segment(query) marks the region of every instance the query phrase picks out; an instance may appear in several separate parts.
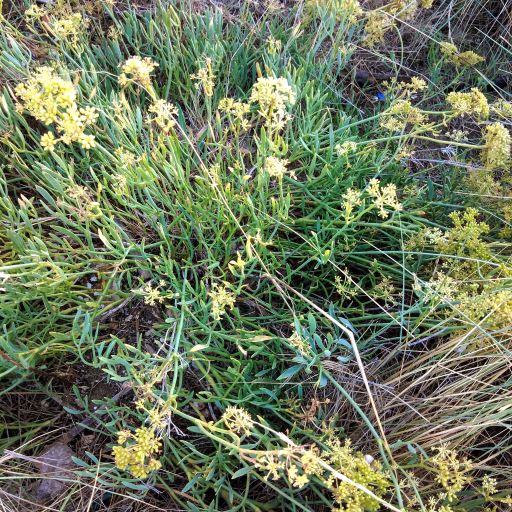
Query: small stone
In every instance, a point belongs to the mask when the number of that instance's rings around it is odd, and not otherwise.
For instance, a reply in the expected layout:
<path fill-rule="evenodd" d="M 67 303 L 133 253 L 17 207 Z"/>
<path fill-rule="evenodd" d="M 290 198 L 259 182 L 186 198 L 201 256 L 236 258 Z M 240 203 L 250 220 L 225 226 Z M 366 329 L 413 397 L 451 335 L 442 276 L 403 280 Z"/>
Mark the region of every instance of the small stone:
<path fill-rule="evenodd" d="M 364 457 L 365 461 L 370 465 L 375 461 L 374 457 L 368 454 L 367 453 Z"/>

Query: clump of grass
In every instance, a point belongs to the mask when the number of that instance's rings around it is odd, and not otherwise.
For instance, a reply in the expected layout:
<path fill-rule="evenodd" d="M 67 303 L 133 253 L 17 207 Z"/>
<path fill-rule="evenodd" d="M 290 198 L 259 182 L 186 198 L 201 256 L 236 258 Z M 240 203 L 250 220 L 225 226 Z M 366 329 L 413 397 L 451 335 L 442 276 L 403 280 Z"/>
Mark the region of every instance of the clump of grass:
<path fill-rule="evenodd" d="M 9 18 L 0 42 L 5 81 L 0 104 L 1 303 L 4 325 L 0 337 L 0 370 L 6 399 L 36 390 L 61 405 L 65 444 L 73 450 L 71 486 L 49 497 L 60 510 L 84 499 L 98 507 L 115 506 L 124 499 L 187 510 L 481 510 L 509 503 L 511 480 L 506 471 L 509 439 L 505 421 L 509 398 L 510 255 L 507 248 L 508 218 L 487 212 L 488 199 L 469 194 L 474 170 L 491 187 L 507 190 L 510 159 L 509 113 L 504 102 L 494 103 L 477 87 L 439 99 L 439 90 L 419 77 L 388 80 L 383 106 L 345 97 L 338 84 L 356 44 L 363 43 L 365 10 L 356 2 L 308 2 L 304 9 L 267 8 L 260 19 L 244 4 L 235 21 L 219 8 L 196 12 L 179 3 L 160 2 L 146 11 L 105 2 L 81 13 L 85 25 L 76 24 L 78 7 L 31 7 L 27 19 Z M 34 499 L 25 477 L 52 478 L 35 472 L 51 439 L 45 414 L 25 422 L 7 422 L 2 442 L 6 484 L 28 502 Z M 414 2 L 414 13 L 394 2 L 376 11 L 405 22 L 430 2 Z M 78 378 L 78 373 L 99 372 L 110 388 L 96 396 L 91 380 Z M 33 62 L 34 46 L 46 48 L 53 60 Z M 431 154 L 429 169 L 419 167 L 422 151 Z M 65 426 L 74 420 L 83 424 L 78 430 Z"/>

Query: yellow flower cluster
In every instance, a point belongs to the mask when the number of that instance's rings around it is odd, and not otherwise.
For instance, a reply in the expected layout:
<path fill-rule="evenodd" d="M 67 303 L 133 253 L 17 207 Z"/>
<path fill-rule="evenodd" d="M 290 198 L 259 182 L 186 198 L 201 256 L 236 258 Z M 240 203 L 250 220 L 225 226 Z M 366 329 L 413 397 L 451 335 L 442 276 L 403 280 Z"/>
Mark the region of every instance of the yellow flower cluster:
<path fill-rule="evenodd" d="M 164 429 L 167 424 L 167 418 L 170 416 L 165 410 L 155 407 L 148 410 L 146 410 L 148 415 L 148 419 L 151 426 L 158 430 Z"/>
<path fill-rule="evenodd" d="M 364 45 L 371 48 L 382 42 L 387 32 L 394 26 L 394 19 L 386 13 L 380 10 L 373 10 L 366 13 L 366 19 Z"/>
<path fill-rule="evenodd" d="M 425 80 L 416 76 L 413 76 L 410 82 L 400 82 L 400 86 L 403 91 L 408 91 L 408 94 L 412 94 L 420 92 L 427 88 L 427 84 Z"/>
<path fill-rule="evenodd" d="M 458 308 L 463 314 L 466 319 L 472 322 L 477 323 L 491 330 L 495 330 L 508 329 L 512 324 L 512 292 L 509 290 L 498 290 L 495 285 L 488 285 L 483 287 L 482 291 L 475 293 L 471 293 L 471 290 L 467 291 L 463 291 L 458 294 L 457 299 L 459 301 Z"/>
<path fill-rule="evenodd" d="M 292 348 L 296 350 L 303 356 L 308 356 L 312 355 L 312 350 L 310 345 L 304 337 L 300 335 L 297 331 L 294 331 L 291 336 L 286 339 L 288 343 Z"/>
<path fill-rule="evenodd" d="M 398 201 L 396 184 L 389 184 L 382 187 L 379 179 L 373 177 L 369 182 L 365 192 L 368 197 L 372 200 L 372 206 L 380 211 L 378 213 L 381 218 L 385 219 L 389 217 L 389 209 L 396 211 L 402 211 L 403 205 Z M 355 218 L 354 214 L 357 207 L 361 206 L 363 203 L 364 192 L 352 188 L 348 188 L 342 197 L 343 199 L 342 206 L 344 210 L 344 217 L 347 222 L 351 221 Z"/>
<path fill-rule="evenodd" d="M 474 208 L 469 208 L 462 212 L 453 212 L 449 216 L 454 226 L 448 230 L 442 238 L 441 236 L 436 244 L 437 250 L 444 254 L 462 256 L 474 259 L 489 260 L 491 256 L 487 243 L 481 239 L 481 236 L 487 234 L 490 229 L 486 223 L 478 221 L 479 212 Z"/>
<path fill-rule="evenodd" d="M 249 113 L 250 109 L 250 104 L 240 101 L 238 101 L 232 98 L 227 97 L 220 100 L 218 106 L 218 111 L 225 113 L 234 117 L 241 120 Z"/>
<path fill-rule="evenodd" d="M 395 20 L 408 21 L 414 18 L 418 12 L 418 9 L 431 9 L 434 0 L 393 0 L 380 8 L 366 12 L 367 22 L 365 27 L 366 35 L 364 41 L 367 47 L 372 47 L 384 40 L 384 36 L 391 28 L 395 26 Z"/>
<path fill-rule="evenodd" d="M 341 157 L 346 155 L 357 150 L 357 143 L 353 141 L 344 141 L 343 143 L 339 144 L 336 145 L 335 148 L 337 155 Z"/>
<path fill-rule="evenodd" d="M 111 176 L 111 178 L 113 185 L 113 192 L 119 195 L 123 196 L 127 196 L 129 193 L 128 179 L 124 174 L 116 173 Z"/>
<path fill-rule="evenodd" d="M 131 152 L 126 150 L 122 147 L 118 147 L 114 152 L 114 153 L 121 163 L 121 167 L 126 168 L 130 167 L 136 164 L 138 160 L 137 156 Z"/>
<path fill-rule="evenodd" d="M 50 28 L 53 33 L 60 38 L 69 41 L 71 45 L 75 46 L 78 44 L 80 35 L 83 33 L 87 25 L 81 13 L 74 13 L 69 16 L 58 19 L 51 23 Z"/>
<path fill-rule="evenodd" d="M 237 132 L 239 129 L 245 131 L 250 128 L 249 121 L 246 116 L 250 113 L 250 104 L 230 98 L 224 98 L 219 101 L 218 108 L 219 112 L 227 114 L 232 130 Z"/>
<path fill-rule="evenodd" d="M 48 67 L 39 67 L 26 82 L 18 85 L 15 90 L 17 96 L 22 103 L 16 107 L 18 111 L 26 110 L 35 118 L 46 125 L 54 124 L 56 129 L 60 136 L 58 139 L 51 131 L 42 136 L 41 143 L 44 149 L 51 151 L 55 148 L 56 144 L 61 141 L 68 145 L 74 142 L 79 142 L 83 148 L 88 149 L 94 146 L 94 136 L 84 133 L 85 129 L 96 121 L 98 114 L 93 107 L 79 108 L 76 103 L 77 94 L 72 82 L 61 77 L 52 69 Z"/>
<path fill-rule="evenodd" d="M 163 303 L 164 300 L 171 299 L 178 297 L 180 293 L 175 293 L 168 290 L 162 290 L 167 284 L 164 280 L 160 280 L 156 286 L 153 286 L 150 282 L 145 284 L 139 289 L 134 290 L 134 293 L 143 296 L 144 303 L 150 306 L 153 306 L 159 303 Z"/>
<path fill-rule="evenodd" d="M 503 208 L 510 204 L 506 199 L 508 195 L 505 180 L 496 180 L 493 172 L 488 172 L 490 171 L 484 168 L 480 169 L 476 169 L 464 177 L 464 184 L 473 192 L 478 194 L 482 199 L 482 203 L 486 205 L 492 204 L 493 206 Z M 509 217 L 505 215 L 505 210 L 503 210 L 504 220 L 509 223 Z"/>
<path fill-rule="evenodd" d="M 388 92 L 394 96 L 400 96 L 404 98 L 409 98 L 413 97 L 417 94 L 427 89 L 427 84 L 425 80 L 414 75 L 409 82 L 400 81 L 398 82 L 395 77 L 389 81 L 384 81 L 382 84 Z"/>
<path fill-rule="evenodd" d="M 447 96 L 446 100 L 451 107 L 455 116 L 474 116 L 482 120 L 488 119 L 490 112 L 490 107 L 486 98 L 482 92 L 477 88 L 472 88 L 470 92 L 466 93 L 462 92 L 450 92 Z"/>
<path fill-rule="evenodd" d="M 330 15 L 335 17 L 337 21 L 344 21 L 350 24 L 355 24 L 364 12 L 358 0 L 307 0 L 306 5 L 306 9 L 310 11 L 316 8 L 325 9 Z"/>
<path fill-rule="evenodd" d="M 266 47 L 269 54 L 270 55 L 276 55 L 281 52 L 282 48 L 282 41 L 273 37 L 271 34 L 266 40 Z"/>
<path fill-rule="evenodd" d="M 350 188 L 343 194 L 343 200 L 342 205 L 344 212 L 345 222 L 354 221 L 356 208 L 362 205 L 365 194 L 371 199 L 373 208 L 377 208 L 380 217 L 384 219 L 388 218 L 390 209 L 398 212 L 403 210 L 403 205 L 398 201 L 396 185 L 390 183 L 381 188 L 380 181 L 376 178 L 372 178 L 368 183 L 366 191 Z"/>
<path fill-rule="evenodd" d="M 322 467 L 319 463 L 320 459 L 317 447 L 312 446 L 300 456 L 299 464 L 290 464 L 286 471 L 288 480 L 292 485 L 293 487 L 300 488 L 304 487 L 310 480 L 311 476 L 321 476 L 324 471 Z"/>
<path fill-rule="evenodd" d="M 497 485 L 498 483 L 496 479 L 491 477 L 487 474 L 483 476 L 482 483 L 482 493 L 486 499 L 487 500 L 489 500 L 491 496 L 497 492 Z"/>
<path fill-rule="evenodd" d="M 288 160 L 270 156 L 265 161 L 264 171 L 272 178 L 276 178 L 278 181 L 282 181 L 283 177 L 288 173 L 292 178 L 296 179 L 295 172 L 287 170 Z"/>
<path fill-rule="evenodd" d="M 376 284 L 372 291 L 372 295 L 374 298 L 382 300 L 387 305 L 397 305 L 397 297 L 400 297 L 401 295 L 396 286 L 393 282 L 389 276 L 383 276 L 381 280 Z"/>
<path fill-rule="evenodd" d="M 42 7 L 36 4 L 32 4 L 25 12 L 25 16 L 29 18 L 39 18 L 45 15 L 46 14 L 46 10 Z"/>
<path fill-rule="evenodd" d="M 322 457 L 336 470 L 342 473 L 353 481 L 372 491 L 376 495 L 380 497 L 387 493 L 391 485 L 389 478 L 382 468 L 381 464 L 360 452 L 354 452 L 348 438 L 343 445 L 338 438 L 331 437 L 327 442 L 330 450 L 323 452 Z M 361 491 L 349 483 L 336 480 L 331 476 L 327 481 L 327 485 L 330 489 L 339 508 L 332 509 L 341 512 L 375 512 L 381 508 L 379 502 L 367 494 Z"/>
<path fill-rule="evenodd" d="M 450 138 L 454 141 L 457 142 L 461 142 L 467 140 L 468 140 L 468 135 L 469 135 L 467 131 L 459 129 L 460 130 L 453 130 L 445 133 L 446 136 Z"/>
<path fill-rule="evenodd" d="M 223 282 L 222 284 L 213 282 L 211 291 L 208 292 L 208 296 L 212 299 L 212 315 L 215 320 L 219 320 L 224 315 L 226 308 L 233 309 L 235 303 L 236 297 L 233 291 L 231 291 L 227 282 Z"/>
<path fill-rule="evenodd" d="M 56 121 L 59 117 L 62 110 L 66 110 L 74 104 L 76 99 L 76 92 L 75 88 L 71 82 L 60 77 L 50 67 L 41 67 L 36 70 L 26 83 L 19 84 L 16 88 L 16 94 L 23 100 L 23 108 L 28 110 L 34 117 L 45 124 L 50 124 Z"/>
<path fill-rule="evenodd" d="M 158 303 L 163 303 L 164 299 L 158 286 L 154 287 L 151 283 L 147 283 L 138 290 L 136 290 L 137 293 L 143 295 L 143 299 L 145 304 L 152 306 L 156 305 Z"/>
<path fill-rule="evenodd" d="M 254 422 L 248 412 L 244 408 L 233 406 L 228 406 L 222 415 L 222 419 L 227 428 L 232 432 L 239 434 L 250 435 L 254 425 Z"/>
<path fill-rule="evenodd" d="M 342 195 L 343 201 L 344 215 L 346 222 L 353 220 L 354 216 L 354 209 L 362 204 L 362 196 L 361 191 L 352 188 L 348 188 L 346 192 Z"/>
<path fill-rule="evenodd" d="M 160 382 L 162 377 L 160 371 L 155 368 L 149 374 L 137 375 L 137 379 L 140 379 L 141 383 L 135 390 L 136 394 L 135 407 L 141 412 L 147 414 L 147 420 L 153 429 L 161 432 L 168 424 L 171 413 L 169 406 L 169 402 L 165 403 L 163 399 L 155 394 L 155 386 L 158 380 Z M 147 406 L 148 401 L 149 405 Z"/>
<path fill-rule="evenodd" d="M 348 273 L 348 269 L 346 269 L 342 276 L 335 276 L 335 287 L 337 292 L 342 300 L 349 300 L 354 298 L 358 294 L 358 290 Z"/>
<path fill-rule="evenodd" d="M 413 106 L 409 100 L 399 100 L 382 113 L 383 118 L 380 123 L 382 127 L 393 132 L 403 131 L 408 124 L 415 126 L 420 126 L 424 124 L 427 119 L 421 110 Z"/>
<path fill-rule="evenodd" d="M 403 208 L 401 202 L 400 204 L 397 198 L 397 189 L 395 184 L 388 184 L 383 187 L 380 185 L 380 181 L 376 178 L 370 180 L 367 190 L 367 192 L 372 199 L 373 197 L 373 204 L 379 211 L 379 216 L 384 219 L 389 218 L 389 212 L 385 207 L 391 208 L 395 211 L 402 211 Z"/>
<path fill-rule="evenodd" d="M 365 511 L 376 512 L 381 504 L 375 499 L 348 482 L 340 481 L 333 472 L 340 472 L 353 481 L 363 486 L 380 497 L 387 493 L 391 486 L 389 479 L 378 462 L 360 452 L 354 452 L 348 439 L 342 444 L 339 439 L 332 436 L 326 442 L 329 449 L 320 453 L 317 447 L 312 446 L 307 449 L 303 447 L 288 447 L 284 449 L 257 455 L 256 467 L 266 473 L 265 479 L 277 480 L 285 475 L 292 487 L 301 488 L 308 484 L 312 477 L 319 479 L 331 492 L 337 506 L 333 509 L 340 512 L 360 512 Z"/>
<path fill-rule="evenodd" d="M 494 123 L 487 126 L 483 137 L 484 139 L 484 146 L 481 152 L 481 157 L 484 167 L 489 170 L 493 170 L 506 167 L 510 161 L 511 155 L 511 145 L 512 145 L 510 133 L 504 125 L 500 123 Z"/>
<path fill-rule="evenodd" d="M 255 466 L 266 474 L 265 479 L 277 480 L 285 474 L 292 487 L 301 488 L 308 484 L 312 476 L 317 476 L 321 477 L 324 471 L 320 463 L 320 456 L 317 448 L 313 446 L 306 450 L 299 448 L 295 449 L 289 448 L 280 450 L 276 453 L 266 453 L 259 456 Z"/>
<path fill-rule="evenodd" d="M 148 109 L 147 122 L 155 124 L 167 135 L 176 124 L 176 120 L 178 113 L 176 106 L 162 99 L 157 99 Z"/>
<path fill-rule="evenodd" d="M 423 227 L 420 231 L 412 235 L 405 244 L 405 248 L 408 250 L 413 250 L 417 248 L 423 248 L 427 245 L 436 245 L 446 241 L 447 240 L 447 236 L 445 232 L 439 228 Z"/>
<path fill-rule="evenodd" d="M 246 264 L 247 265 L 248 261 L 244 260 L 241 255 L 239 251 L 237 251 L 237 255 L 236 260 L 234 259 L 229 261 L 228 266 L 229 271 L 234 275 L 238 275 L 240 273 L 243 275 Z"/>
<path fill-rule="evenodd" d="M 161 462 L 153 456 L 159 452 L 161 445 L 161 441 L 156 435 L 155 428 L 141 427 L 136 430 L 134 434 L 128 431 L 122 431 L 118 433 L 117 445 L 113 447 L 113 452 L 116 467 L 121 470 L 127 470 L 136 478 L 145 479 L 151 472 L 161 468 Z"/>
<path fill-rule="evenodd" d="M 197 81 L 196 88 L 198 89 L 202 87 L 204 92 L 207 97 L 213 96 L 215 81 L 214 83 L 215 76 L 212 69 L 211 59 L 207 57 L 205 60 L 205 66 L 201 68 L 194 74 L 190 76 L 191 79 Z"/>
<path fill-rule="evenodd" d="M 426 304 L 438 304 L 449 303 L 455 300 L 457 287 L 455 279 L 441 271 L 436 273 L 434 278 L 422 283 L 416 282 L 414 286 L 414 291 L 420 295 L 422 302 Z"/>
<path fill-rule="evenodd" d="M 256 463 L 256 467 L 267 474 L 264 477 L 265 480 L 271 479 L 274 480 L 279 480 L 281 476 L 280 472 L 285 470 L 285 463 L 279 455 L 280 454 L 267 453 L 263 454 L 260 454 Z"/>
<path fill-rule="evenodd" d="M 449 449 L 446 445 L 442 445 L 436 448 L 437 454 L 429 459 L 434 468 L 432 468 L 436 475 L 436 479 L 442 486 L 446 493 L 447 500 L 450 502 L 455 500 L 457 495 L 470 480 L 468 473 L 474 468 L 472 464 L 467 458 L 460 459 L 456 451 Z"/>
<path fill-rule="evenodd" d="M 71 13 L 69 7 L 65 6 L 61 8 L 58 6 L 48 5 L 44 7 L 33 4 L 25 11 L 25 15 L 31 20 L 37 20 L 42 23 L 43 28 L 55 36 L 67 42 L 72 46 L 77 46 L 80 36 L 83 34 L 88 24 L 88 20 L 83 17 L 81 13 Z"/>
<path fill-rule="evenodd" d="M 390 13 L 398 19 L 404 21 L 408 21 L 413 19 L 416 15 L 420 6 L 419 2 L 415 0 L 393 0 L 385 6 L 383 8 L 386 12 Z"/>
<path fill-rule="evenodd" d="M 107 37 L 112 40 L 116 41 L 122 36 L 122 32 L 116 25 L 112 25 L 108 28 L 107 33 Z"/>
<path fill-rule="evenodd" d="M 357 22 L 364 12 L 358 0 L 338 0 L 334 3 L 336 3 L 337 10 L 340 14 L 349 24 L 353 24 Z"/>
<path fill-rule="evenodd" d="M 455 512 L 453 508 L 449 505 L 443 504 L 441 503 L 445 500 L 443 496 L 438 496 L 438 498 L 434 497 L 435 496 L 430 496 L 427 505 L 426 512 Z"/>
<path fill-rule="evenodd" d="M 281 130 L 289 119 L 286 110 L 287 106 L 295 104 L 296 98 L 295 93 L 286 78 L 260 77 L 254 85 L 251 92 L 250 102 L 258 104 L 259 108 L 259 113 L 265 120 L 267 127 L 276 130 Z"/>
<path fill-rule="evenodd" d="M 136 83 L 147 89 L 151 89 L 151 74 L 158 66 L 158 64 L 148 57 L 141 58 L 140 56 L 133 56 L 126 60 L 121 67 L 122 73 L 118 76 L 119 83 L 123 88 L 130 83 Z"/>
<path fill-rule="evenodd" d="M 452 43 L 447 42 L 443 42 L 441 45 L 441 53 L 445 56 L 448 61 L 456 66 L 472 67 L 486 60 L 483 57 L 472 51 L 459 52 L 457 46 Z"/>
<path fill-rule="evenodd" d="M 490 229 L 489 225 L 478 220 L 479 211 L 473 208 L 469 208 L 463 212 L 453 212 L 450 216 L 454 226 L 445 232 L 430 228 L 423 230 L 410 239 L 406 245 L 408 249 L 432 244 L 440 255 L 440 260 L 434 277 L 426 282 L 416 282 L 414 289 L 425 303 L 434 304 L 453 304 L 460 316 L 463 324 L 477 323 L 491 330 L 505 329 L 512 324 L 512 291 L 505 287 L 510 277 L 508 269 L 504 267 L 503 274 L 507 281 L 497 277 L 483 284 L 479 283 L 481 276 L 495 269 L 486 263 L 494 260 L 491 250 L 482 236 L 488 233 Z M 442 314 L 453 315 L 447 308 Z"/>
<path fill-rule="evenodd" d="M 501 99 L 493 104 L 491 108 L 492 112 L 503 118 L 508 119 L 512 119 L 512 102 Z"/>
<path fill-rule="evenodd" d="M 76 205 L 73 209 L 78 215 L 81 220 L 91 220 L 99 217 L 101 214 L 100 204 L 92 199 L 88 190 L 82 186 L 75 184 L 66 189 L 66 195 L 58 203 L 64 205 L 69 205 L 68 197 L 75 201 Z"/>

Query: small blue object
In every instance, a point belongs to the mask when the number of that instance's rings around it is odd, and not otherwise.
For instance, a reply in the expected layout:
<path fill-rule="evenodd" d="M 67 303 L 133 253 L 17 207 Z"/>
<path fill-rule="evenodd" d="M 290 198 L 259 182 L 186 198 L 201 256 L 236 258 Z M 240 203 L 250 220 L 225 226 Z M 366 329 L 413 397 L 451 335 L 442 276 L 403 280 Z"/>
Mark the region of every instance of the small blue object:
<path fill-rule="evenodd" d="M 385 96 L 383 92 L 379 91 L 378 91 L 375 96 L 375 99 L 378 101 L 385 101 Z"/>

